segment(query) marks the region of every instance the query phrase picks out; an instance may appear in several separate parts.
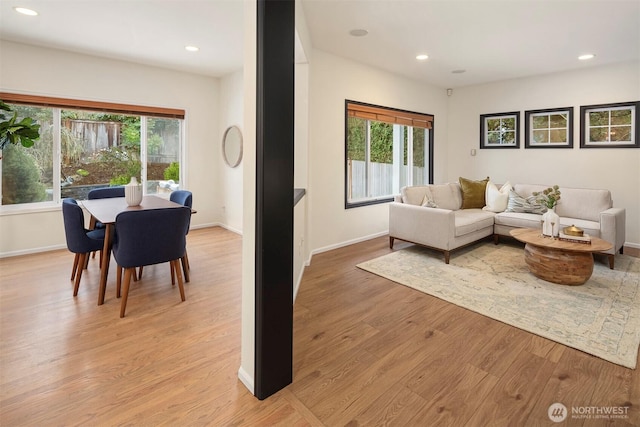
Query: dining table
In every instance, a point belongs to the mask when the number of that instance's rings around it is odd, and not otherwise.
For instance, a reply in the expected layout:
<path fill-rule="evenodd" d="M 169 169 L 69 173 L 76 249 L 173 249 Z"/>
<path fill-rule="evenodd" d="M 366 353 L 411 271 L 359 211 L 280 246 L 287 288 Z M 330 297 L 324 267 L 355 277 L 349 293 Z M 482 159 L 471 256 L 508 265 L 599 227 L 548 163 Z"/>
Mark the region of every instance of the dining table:
<path fill-rule="evenodd" d="M 139 205 L 135 206 L 129 206 L 124 197 L 106 198 L 100 199 L 84 200 L 79 203 L 88 211 L 94 219 L 105 225 L 105 236 L 103 250 L 103 255 L 101 259 L 101 271 L 98 301 L 98 305 L 102 305 L 104 302 L 111 255 L 111 249 L 115 227 L 116 218 L 119 213 L 126 211 L 140 211 L 153 209 L 174 208 L 179 208 L 184 206 L 164 198 L 152 195 L 145 195 Z"/>

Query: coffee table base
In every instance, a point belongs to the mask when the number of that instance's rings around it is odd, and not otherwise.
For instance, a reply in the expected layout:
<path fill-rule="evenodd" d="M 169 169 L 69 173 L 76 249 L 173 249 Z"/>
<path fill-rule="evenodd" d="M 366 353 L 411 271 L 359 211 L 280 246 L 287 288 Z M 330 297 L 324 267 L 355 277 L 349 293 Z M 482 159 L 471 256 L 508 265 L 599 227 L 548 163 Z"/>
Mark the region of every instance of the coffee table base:
<path fill-rule="evenodd" d="M 532 274 L 546 281 L 564 285 L 582 285 L 591 277 L 594 265 L 593 255 L 588 252 L 575 252 L 553 249 L 537 246 L 527 243 L 524 248 L 525 260 Z"/>

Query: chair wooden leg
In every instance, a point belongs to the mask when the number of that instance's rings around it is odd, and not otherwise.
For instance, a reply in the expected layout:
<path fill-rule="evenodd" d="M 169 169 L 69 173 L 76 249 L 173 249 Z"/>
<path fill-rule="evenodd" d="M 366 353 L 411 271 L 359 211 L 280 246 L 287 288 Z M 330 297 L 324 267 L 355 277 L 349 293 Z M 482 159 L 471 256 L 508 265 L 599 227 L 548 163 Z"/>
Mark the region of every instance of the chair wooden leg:
<path fill-rule="evenodd" d="M 123 318 L 125 315 L 126 306 L 128 297 L 129 290 L 132 274 L 134 275 L 136 274 L 135 267 L 131 267 L 125 269 L 123 294 L 122 297 L 120 313 L 120 318 Z"/>
<path fill-rule="evenodd" d="M 140 280 L 142 277 L 143 270 L 143 266 L 140 266 L 139 269 L 137 277 L 137 279 L 134 275 L 134 280 Z"/>
<path fill-rule="evenodd" d="M 172 262 L 171 260 L 172 270 L 175 270 L 175 272 L 177 276 L 178 284 L 182 301 L 186 300 L 181 269 L 180 267 L 179 260 L 173 260 Z"/>
<path fill-rule="evenodd" d="M 183 273 L 185 282 L 190 282 L 190 276 L 189 272 L 190 268 L 187 254 L 185 251 L 185 255 L 180 259 L 182 266 Z"/>
<path fill-rule="evenodd" d="M 394 241 L 394 237 L 389 236 L 389 248 L 392 249 L 393 249 Z"/>
<path fill-rule="evenodd" d="M 190 263 L 188 258 L 188 254 L 186 250 L 185 251 L 184 259 L 185 261 L 187 270 L 190 270 Z"/>
<path fill-rule="evenodd" d="M 77 268 L 80 256 L 80 254 L 78 253 L 76 253 L 74 259 L 72 270 L 72 272 L 70 280 L 72 280 L 73 281 L 76 275 Z"/>
<path fill-rule="evenodd" d="M 75 279 L 73 297 L 77 296 L 82 275 L 83 267 L 85 264 L 85 262 L 88 258 L 88 253 L 82 253 L 84 254 L 80 254 L 79 261 L 76 267 L 77 270 L 75 275 Z"/>
<path fill-rule="evenodd" d="M 175 284 L 175 266 L 173 262 L 174 261 L 170 261 L 170 265 L 171 281 L 173 287 Z"/>
<path fill-rule="evenodd" d="M 608 257 L 609 264 L 609 268 L 613 270 L 614 268 L 614 262 L 615 258 L 614 254 L 609 254 Z"/>
<path fill-rule="evenodd" d="M 117 275 L 116 277 L 117 281 L 116 286 L 116 290 L 117 298 L 120 298 L 121 296 L 121 291 L 122 271 L 122 267 L 118 266 L 117 267 Z"/>

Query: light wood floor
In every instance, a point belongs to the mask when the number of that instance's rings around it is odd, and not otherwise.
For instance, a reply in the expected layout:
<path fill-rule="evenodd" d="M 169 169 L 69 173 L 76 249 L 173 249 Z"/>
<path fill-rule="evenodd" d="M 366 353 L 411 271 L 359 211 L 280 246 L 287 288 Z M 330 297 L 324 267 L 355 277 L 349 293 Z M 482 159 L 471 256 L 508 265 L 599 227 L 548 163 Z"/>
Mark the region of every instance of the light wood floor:
<path fill-rule="evenodd" d="M 0 260 L 0 426 L 210 425 L 215 426 L 378 426 L 536 426 L 553 425 L 546 414 L 550 403 L 560 402 L 569 407 L 630 406 L 627 419 L 607 424 L 601 419 L 575 420 L 556 425 L 585 426 L 640 426 L 640 376 L 637 371 L 623 368 L 498 322 L 357 269 L 356 263 L 389 253 L 387 238 L 381 238 L 314 256 L 312 265 L 306 269 L 294 310 L 294 384 L 262 402 L 253 397 L 237 379 L 240 356 L 241 237 L 220 228 L 194 230 L 187 236 L 192 280 L 186 287 L 187 300 L 181 304 L 177 287 L 171 287 L 168 264 L 145 268 L 143 281 L 132 285 L 125 319 L 119 319 L 119 301 L 115 297 L 113 263 L 104 306 L 97 306 L 99 271 L 96 260 L 92 260 L 75 299 L 69 279 L 73 256 L 65 250 Z"/>

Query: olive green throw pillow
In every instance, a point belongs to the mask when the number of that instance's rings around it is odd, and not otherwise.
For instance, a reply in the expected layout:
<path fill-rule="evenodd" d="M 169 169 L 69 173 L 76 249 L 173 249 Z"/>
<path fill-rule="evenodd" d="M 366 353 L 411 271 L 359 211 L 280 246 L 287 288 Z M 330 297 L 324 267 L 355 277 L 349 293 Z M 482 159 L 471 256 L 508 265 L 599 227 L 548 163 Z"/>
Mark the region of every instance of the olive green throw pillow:
<path fill-rule="evenodd" d="M 486 205 L 485 200 L 485 192 L 489 177 L 481 181 L 476 181 L 467 179 L 460 177 L 459 182 L 462 193 L 462 209 L 467 209 L 476 208 L 481 209 Z"/>

